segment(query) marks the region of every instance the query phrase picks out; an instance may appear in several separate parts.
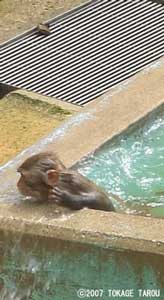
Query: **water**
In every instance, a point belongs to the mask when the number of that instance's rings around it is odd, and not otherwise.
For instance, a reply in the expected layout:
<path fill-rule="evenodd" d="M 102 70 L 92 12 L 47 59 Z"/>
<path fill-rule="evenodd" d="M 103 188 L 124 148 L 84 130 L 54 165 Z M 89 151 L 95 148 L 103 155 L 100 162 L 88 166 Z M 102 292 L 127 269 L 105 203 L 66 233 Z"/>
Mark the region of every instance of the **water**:
<path fill-rule="evenodd" d="M 79 172 L 86 176 L 107 191 L 117 195 L 124 200 L 124 208 L 127 212 L 145 215 L 152 215 L 158 217 L 164 217 L 164 109 L 161 112 L 151 115 L 145 120 L 140 123 L 140 128 L 133 127 L 123 134 L 113 139 L 113 141 L 100 148 L 96 153 L 82 160 L 77 167 Z M 118 207 L 118 203 L 114 203 Z"/>

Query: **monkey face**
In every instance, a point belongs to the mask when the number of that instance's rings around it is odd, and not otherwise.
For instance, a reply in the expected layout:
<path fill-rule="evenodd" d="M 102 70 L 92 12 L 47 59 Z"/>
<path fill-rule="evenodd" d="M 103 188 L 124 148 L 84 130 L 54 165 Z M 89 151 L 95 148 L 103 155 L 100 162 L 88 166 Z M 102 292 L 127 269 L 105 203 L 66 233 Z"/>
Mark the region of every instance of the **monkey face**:
<path fill-rule="evenodd" d="M 38 200 L 42 202 L 45 201 L 45 202 L 48 201 L 49 188 L 48 184 L 47 186 L 44 182 L 37 181 L 37 176 L 35 181 L 33 176 L 33 181 L 31 180 L 29 180 L 28 176 L 26 177 L 25 175 L 21 174 L 21 176 L 17 184 L 18 189 L 22 195 L 29 196 Z"/>

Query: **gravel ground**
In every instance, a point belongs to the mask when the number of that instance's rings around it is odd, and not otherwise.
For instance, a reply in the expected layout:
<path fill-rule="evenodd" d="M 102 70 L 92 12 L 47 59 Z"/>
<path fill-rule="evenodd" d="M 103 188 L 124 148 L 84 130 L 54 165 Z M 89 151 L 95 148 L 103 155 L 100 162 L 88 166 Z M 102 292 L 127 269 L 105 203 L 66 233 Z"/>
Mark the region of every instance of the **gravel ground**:
<path fill-rule="evenodd" d="M 63 13 L 68 10 L 87 1 L 85 0 L 27 0 L 0 0 L 0 43 L 4 42 L 11 38 L 31 28 L 41 22 L 43 22 Z"/>

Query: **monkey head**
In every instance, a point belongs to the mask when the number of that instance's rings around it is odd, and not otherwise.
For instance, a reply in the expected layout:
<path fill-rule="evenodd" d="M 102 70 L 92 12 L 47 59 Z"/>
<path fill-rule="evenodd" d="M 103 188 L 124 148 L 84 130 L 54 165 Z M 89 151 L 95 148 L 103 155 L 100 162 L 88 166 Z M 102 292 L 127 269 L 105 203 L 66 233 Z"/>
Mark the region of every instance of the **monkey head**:
<path fill-rule="evenodd" d="M 26 196 L 29 196 L 41 201 L 48 201 L 49 189 L 57 183 L 59 175 L 59 172 L 63 171 L 66 168 L 54 152 L 43 152 L 38 154 L 37 154 L 30 157 L 22 163 L 23 164 L 19 167 L 17 171 L 19 172 L 21 176 L 17 184 L 17 186 L 20 192 L 21 193 Z"/>

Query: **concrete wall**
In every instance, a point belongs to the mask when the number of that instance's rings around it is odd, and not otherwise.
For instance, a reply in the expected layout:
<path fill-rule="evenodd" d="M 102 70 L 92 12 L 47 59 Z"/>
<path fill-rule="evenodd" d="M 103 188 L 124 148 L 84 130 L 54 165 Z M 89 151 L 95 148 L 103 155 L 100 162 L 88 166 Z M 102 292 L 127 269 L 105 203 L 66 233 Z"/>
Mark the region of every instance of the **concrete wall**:
<path fill-rule="evenodd" d="M 1 299 L 10 299 L 14 296 L 18 299 L 25 299 L 28 294 L 28 299 L 35 300 L 61 300 L 94 299 L 101 299 L 105 300 L 110 299 L 135 299 L 145 299 L 162 300 L 164 297 L 164 256 L 139 253 L 127 251 L 113 251 L 107 248 L 103 247 L 90 246 L 85 244 L 62 241 L 46 238 L 37 238 L 26 235 L 26 236 L 15 235 L 15 236 L 5 234 L 1 243 L 1 248 L 4 252 L 3 261 L 1 265 L 2 269 L 0 276 L 1 284 L 1 288 L 0 295 Z M 1 237 L 4 235 L 1 231 Z M 132 295 L 127 297 L 123 295 Z M 119 296 L 120 292 L 122 296 Z M 4 294 L 6 298 L 3 298 Z"/>

